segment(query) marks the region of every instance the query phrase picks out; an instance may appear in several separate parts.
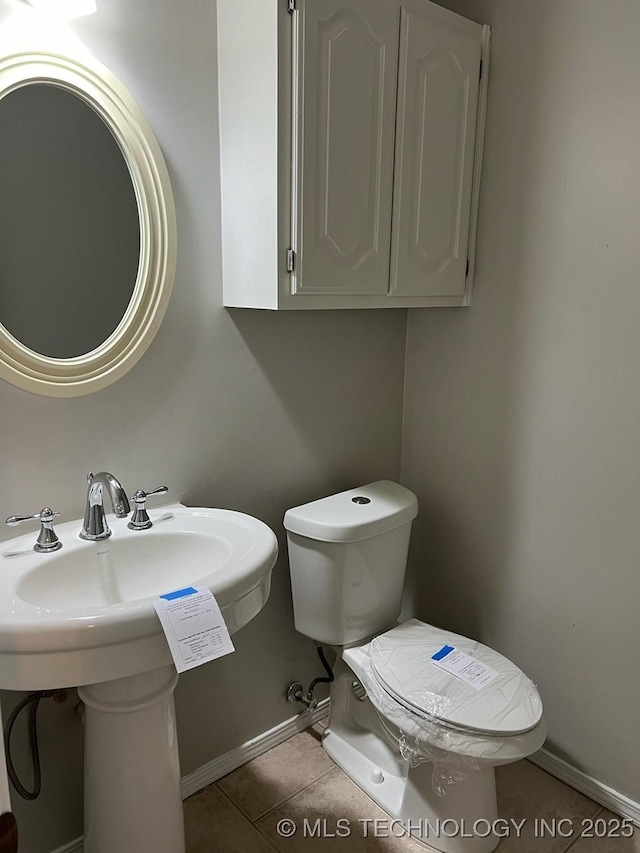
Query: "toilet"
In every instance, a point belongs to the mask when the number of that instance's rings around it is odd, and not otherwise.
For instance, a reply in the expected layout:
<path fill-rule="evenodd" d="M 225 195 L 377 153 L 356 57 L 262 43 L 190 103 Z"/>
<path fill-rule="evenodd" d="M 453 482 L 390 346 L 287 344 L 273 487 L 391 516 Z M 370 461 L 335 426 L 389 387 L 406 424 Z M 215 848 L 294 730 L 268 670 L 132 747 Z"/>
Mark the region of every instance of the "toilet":
<path fill-rule="evenodd" d="M 412 520 L 418 515 L 415 494 L 392 481 L 379 481 L 287 510 L 284 520 L 288 541 L 295 628 L 318 644 L 332 646 L 337 656 L 330 692 L 330 720 L 323 737 L 323 747 L 339 767 L 393 819 L 385 830 L 392 835 L 409 834 L 444 853 L 490 853 L 513 827 L 497 817 L 495 766 L 520 760 L 539 749 L 547 736 L 541 700 L 535 685 L 512 661 L 481 643 L 413 618 L 398 625 Z"/>

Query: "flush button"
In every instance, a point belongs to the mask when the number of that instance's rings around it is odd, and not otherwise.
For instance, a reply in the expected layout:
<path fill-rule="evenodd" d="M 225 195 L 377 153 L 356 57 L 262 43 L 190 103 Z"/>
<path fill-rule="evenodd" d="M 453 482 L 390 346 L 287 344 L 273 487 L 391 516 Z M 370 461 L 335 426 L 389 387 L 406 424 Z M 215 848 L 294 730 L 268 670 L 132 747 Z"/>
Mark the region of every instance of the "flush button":
<path fill-rule="evenodd" d="M 374 768 L 371 774 L 371 781 L 375 784 L 381 784 L 384 780 L 384 774 L 380 768 Z"/>
<path fill-rule="evenodd" d="M 364 496 L 357 496 L 352 498 L 352 502 L 362 505 L 367 504 L 368 504 L 372 501 L 370 499 Z"/>

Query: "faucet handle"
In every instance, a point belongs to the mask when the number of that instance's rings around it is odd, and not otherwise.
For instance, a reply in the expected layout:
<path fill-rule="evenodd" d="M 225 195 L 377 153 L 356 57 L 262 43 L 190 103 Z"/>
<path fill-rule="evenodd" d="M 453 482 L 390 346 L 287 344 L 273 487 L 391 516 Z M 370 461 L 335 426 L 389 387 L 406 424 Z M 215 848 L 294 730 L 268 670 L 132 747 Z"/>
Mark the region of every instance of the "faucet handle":
<path fill-rule="evenodd" d="M 150 528 L 152 523 L 146 510 L 146 501 L 148 497 L 158 495 L 165 495 L 168 491 L 168 486 L 161 486 L 147 492 L 139 488 L 130 499 L 135 503 L 135 508 L 127 527 L 132 530 L 141 530 Z"/>
<path fill-rule="evenodd" d="M 53 511 L 48 507 L 44 507 L 38 514 L 22 516 L 13 515 L 7 518 L 5 523 L 9 526 L 16 526 L 28 521 L 37 520 L 41 522 L 41 528 L 34 549 L 37 553 L 46 553 L 58 550 L 63 546 L 53 528 L 53 519 L 61 514 L 59 511 Z"/>

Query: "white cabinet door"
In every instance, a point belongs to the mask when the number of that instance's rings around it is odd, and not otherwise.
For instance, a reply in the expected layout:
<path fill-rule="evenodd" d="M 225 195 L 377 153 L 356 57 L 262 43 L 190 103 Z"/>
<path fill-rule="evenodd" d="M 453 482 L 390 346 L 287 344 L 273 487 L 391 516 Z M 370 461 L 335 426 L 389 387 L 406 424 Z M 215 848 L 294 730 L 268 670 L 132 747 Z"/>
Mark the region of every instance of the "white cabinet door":
<path fill-rule="evenodd" d="M 400 50 L 390 295 L 463 296 L 465 289 L 480 64 L 483 27 L 425 0 L 402 0 Z"/>
<path fill-rule="evenodd" d="M 298 112 L 297 205 L 294 246 L 296 252 L 293 292 L 303 294 L 384 294 L 388 293 L 397 72 L 399 5 L 378 0 L 302 0 L 298 5 Z"/>

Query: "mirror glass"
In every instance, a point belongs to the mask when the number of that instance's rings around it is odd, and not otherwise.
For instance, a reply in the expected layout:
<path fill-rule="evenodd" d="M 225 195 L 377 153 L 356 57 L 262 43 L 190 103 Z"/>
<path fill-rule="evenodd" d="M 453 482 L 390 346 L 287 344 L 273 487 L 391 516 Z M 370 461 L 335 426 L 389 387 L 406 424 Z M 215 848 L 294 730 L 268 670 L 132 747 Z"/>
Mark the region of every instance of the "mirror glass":
<path fill-rule="evenodd" d="M 140 258 L 140 217 L 136 194 L 127 162 L 109 127 L 85 100 L 58 85 L 31 83 L 13 90 L 0 99 L 0 322 L 20 343 L 39 354 L 57 359 L 72 358 L 93 351 L 107 340 L 119 325 L 131 301 L 138 274 Z"/>

